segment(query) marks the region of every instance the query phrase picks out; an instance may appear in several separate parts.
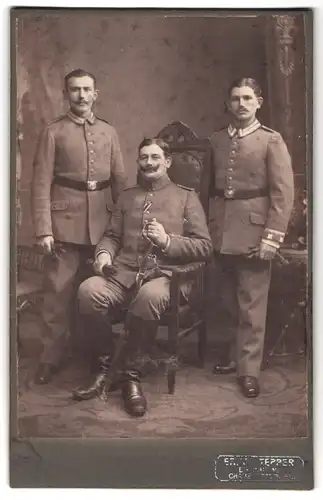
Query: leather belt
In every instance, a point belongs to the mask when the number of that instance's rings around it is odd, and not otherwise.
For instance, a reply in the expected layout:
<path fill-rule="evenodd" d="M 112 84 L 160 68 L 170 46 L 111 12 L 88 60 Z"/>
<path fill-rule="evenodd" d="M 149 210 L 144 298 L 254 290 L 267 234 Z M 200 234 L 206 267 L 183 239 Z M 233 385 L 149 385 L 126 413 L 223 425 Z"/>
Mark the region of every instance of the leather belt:
<path fill-rule="evenodd" d="M 110 184 L 110 180 L 98 181 L 93 180 L 85 181 L 79 181 L 71 179 L 61 176 L 54 176 L 53 184 L 61 185 L 62 186 L 67 187 L 81 191 L 96 191 L 101 190 L 107 188 Z"/>
<path fill-rule="evenodd" d="M 222 197 L 228 199 L 248 199 L 260 197 L 266 197 L 269 193 L 267 188 L 263 188 L 248 190 L 236 190 L 232 188 L 222 189 L 215 188 L 213 192 L 213 196 L 217 196 Z"/>

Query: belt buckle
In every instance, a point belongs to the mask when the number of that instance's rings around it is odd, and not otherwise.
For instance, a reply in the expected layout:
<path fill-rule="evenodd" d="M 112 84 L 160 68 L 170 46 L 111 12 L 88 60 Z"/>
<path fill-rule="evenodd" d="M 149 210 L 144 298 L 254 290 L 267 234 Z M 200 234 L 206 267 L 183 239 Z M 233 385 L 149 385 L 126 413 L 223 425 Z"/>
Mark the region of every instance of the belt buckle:
<path fill-rule="evenodd" d="M 230 188 L 226 188 L 224 192 L 224 194 L 225 198 L 230 199 L 232 199 L 234 195 L 235 192 L 234 189 Z"/>
<path fill-rule="evenodd" d="M 97 186 L 98 182 L 94 180 L 90 180 L 88 181 L 87 182 L 87 188 L 89 191 L 93 191 L 97 189 Z"/>

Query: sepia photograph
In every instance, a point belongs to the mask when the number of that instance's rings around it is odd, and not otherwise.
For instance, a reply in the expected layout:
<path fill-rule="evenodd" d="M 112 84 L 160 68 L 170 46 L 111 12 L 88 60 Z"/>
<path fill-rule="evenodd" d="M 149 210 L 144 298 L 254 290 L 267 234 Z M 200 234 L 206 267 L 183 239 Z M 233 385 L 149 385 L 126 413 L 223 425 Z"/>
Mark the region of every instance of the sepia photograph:
<path fill-rule="evenodd" d="M 256 487 L 303 489 L 313 488 L 312 425 L 311 217 L 312 197 L 312 12 L 308 10 L 260 10 L 59 9 L 11 8 L 11 204 L 11 425 L 12 455 L 11 474 L 12 486 L 56 486 L 48 476 L 28 473 L 28 467 L 44 467 L 43 446 L 55 455 L 66 442 L 84 467 L 84 447 L 105 443 L 110 455 L 129 446 L 181 446 L 182 451 L 197 442 L 210 447 L 209 469 L 197 483 L 199 488 Z M 186 486 L 180 476 L 159 484 L 153 473 L 146 485 Z M 84 486 L 82 475 L 56 479 L 60 485 Z M 124 487 L 112 472 L 104 486 Z M 132 474 L 129 487 L 143 486 L 141 475 Z"/>

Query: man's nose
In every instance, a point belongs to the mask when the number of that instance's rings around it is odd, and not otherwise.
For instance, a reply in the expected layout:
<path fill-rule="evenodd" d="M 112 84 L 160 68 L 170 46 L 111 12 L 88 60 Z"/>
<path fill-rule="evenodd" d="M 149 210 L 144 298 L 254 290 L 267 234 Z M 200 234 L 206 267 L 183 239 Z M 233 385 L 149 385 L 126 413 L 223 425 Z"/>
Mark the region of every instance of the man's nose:
<path fill-rule="evenodd" d="M 79 92 L 79 96 L 80 98 L 84 98 L 85 94 L 84 89 L 80 89 Z"/>

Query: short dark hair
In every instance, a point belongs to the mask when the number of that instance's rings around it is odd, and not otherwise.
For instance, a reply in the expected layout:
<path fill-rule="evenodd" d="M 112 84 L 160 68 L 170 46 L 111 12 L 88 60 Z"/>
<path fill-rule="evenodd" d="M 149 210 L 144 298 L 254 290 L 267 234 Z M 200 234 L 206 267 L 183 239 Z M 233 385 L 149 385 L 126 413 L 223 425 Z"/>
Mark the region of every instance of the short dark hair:
<path fill-rule="evenodd" d="M 231 84 L 228 92 L 230 97 L 233 88 L 237 88 L 241 87 L 246 86 L 250 87 L 254 92 L 257 97 L 261 97 L 262 95 L 262 91 L 261 87 L 258 82 L 254 79 L 249 77 L 242 77 L 234 80 Z"/>
<path fill-rule="evenodd" d="M 141 142 L 138 147 L 138 154 L 139 154 L 142 148 L 150 145 L 155 144 L 157 145 L 163 150 L 165 158 L 169 158 L 171 155 L 170 149 L 170 145 L 162 139 L 157 137 L 145 137 Z"/>
<path fill-rule="evenodd" d="M 67 88 L 68 84 L 68 82 L 71 78 L 76 77 L 76 78 L 88 76 L 89 77 L 93 80 L 94 86 L 95 89 L 96 87 L 96 80 L 95 76 L 91 73 L 87 71 L 80 68 L 78 69 L 76 69 L 67 74 L 64 79 L 65 88 Z"/>

